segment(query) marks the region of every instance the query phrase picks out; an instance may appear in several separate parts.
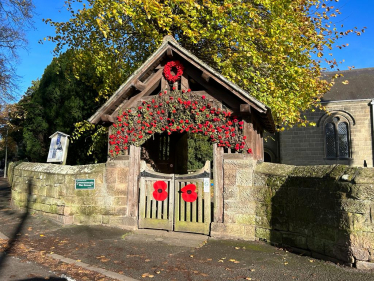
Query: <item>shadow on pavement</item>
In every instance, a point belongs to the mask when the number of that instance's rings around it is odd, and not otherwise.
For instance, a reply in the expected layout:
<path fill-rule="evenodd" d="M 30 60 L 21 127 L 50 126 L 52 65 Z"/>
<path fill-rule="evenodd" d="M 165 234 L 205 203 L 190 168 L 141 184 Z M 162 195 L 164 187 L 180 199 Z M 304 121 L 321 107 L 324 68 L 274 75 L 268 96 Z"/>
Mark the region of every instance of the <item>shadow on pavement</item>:
<path fill-rule="evenodd" d="M 16 243 L 20 234 L 22 233 L 24 226 L 29 215 L 29 208 L 31 191 L 32 183 L 32 179 L 28 179 L 27 190 L 27 197 L 28 197 L 26 201 L 25 211 L 20 218 L 21 220 L 14 231 L 9 239 L 7 246 L 3 250 L 3 251 L 0 256 L 0 272 L 1 272 L 5 261 L 7 258 L 7 254 L 12 250 Z"/>

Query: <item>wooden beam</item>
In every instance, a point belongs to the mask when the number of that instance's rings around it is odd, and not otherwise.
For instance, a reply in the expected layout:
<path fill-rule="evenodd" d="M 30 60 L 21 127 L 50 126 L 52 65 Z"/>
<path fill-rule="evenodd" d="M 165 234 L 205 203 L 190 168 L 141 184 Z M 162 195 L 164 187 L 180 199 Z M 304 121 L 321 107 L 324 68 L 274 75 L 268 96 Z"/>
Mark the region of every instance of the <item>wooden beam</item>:
<path fill-rule="evenodd" d="M 142 91 L 146 88 L 146 84 L 145 84 L 139 80 L 136 80 L 134 84 L 133 85 L 134 87 L 140 91 Z"/>
<path fill-rule="evenodd" d="M 188 90 L 189 88 L 189 84 L 188 77 L 184 72 L 181 78 L 181 90 Z"/>
<path fill-rule="evenodd" d="M 211 78 L 228 90 L 237 96 L 241 99 L 249 104 L 255 109 L 259 112 L 262 113 L 265 111 L 262 109 L 254 103 L 248 98 L 244 96 L 240 93 L 234 90 L 231 86 L 224 82 L 220 79 L 212 75 L 210 75 Z M 174 49 L 175 52 L 190 63 L 195 67 L 203 72 L 207 72 L 206 70 L 202 68 L 199 64 L 194 61 L 178 50 L 176 49 Z M 196 78 L 192 78 L 195 80 L 198 82 Z"/>
<path fill-rule="evenodd" d="M 102 122 L 106 122 L 115 123 L 115 120 L 113 116 L 107 114 L 103 114 L 105 115 L 102 115 L 100 119 L 101 119 Z"/>
<path fill-rule="evenodd" d="M 195 71 L 187 67 L 185 69 L 186 74 L 204 87 L 208 92 L 212 94 L 217 94 L 218 98 L 222 100 L 222 102 L 226 103 L 230 108 L 234 110 L 234 111 L 239 110 L 239 107 L 237 103 L 235 103 L 234 99 L 228 95 L 226 91 L 224 91 L 212 86 L 211 84 L 207 82 Z"/>
<path fill-rule="evenodd" d="M 171 48 L 168 48 L 166 52 L 168 57 L 173 57 L 173 53 Z"/>
<path fill-rule="evenodd" d="M 240 104 L 240 113 L 243 115 L 250 115 L 251 113 L 251 106 L 248 104 Z"/>
<path fill-rule="evenodd" d="M 126 108 L 131 108 L 135 104 L 137 100 L 139 100 L 144 96 L 148 95 L 154 91 L 158 86 L 160 83 L 160 82 L 162 75 L 163 70 L 161 69 L 160 69 L 147 81 L 146 86 L 146 87 L 143 91 L 132 97 L 123 105 Z"/>
<path fill-rule="evenodd" d="M 170 88 L 168 82 L 165 78 L 166 77 L 162 76 L 161 81 L 161 91 L 170 90 Z"/>
<path fill-rule="evenodd" d="M 222 223 L 224 216 L 224 201 L 223 194 L 224 190 L 223 185 L 223 156 L 224 152 L 223 147 L 219 147 L 216 143 L 213 146 L 213 174 L 214 180 L 213 178 L 214 184 L 214 222 Z"/>
<path fill-rule="evenodd" d="M 207 82 L 209 82 L 210 76 L 207 72 L 202 72 L 202 73 L 201 77 Z"/>

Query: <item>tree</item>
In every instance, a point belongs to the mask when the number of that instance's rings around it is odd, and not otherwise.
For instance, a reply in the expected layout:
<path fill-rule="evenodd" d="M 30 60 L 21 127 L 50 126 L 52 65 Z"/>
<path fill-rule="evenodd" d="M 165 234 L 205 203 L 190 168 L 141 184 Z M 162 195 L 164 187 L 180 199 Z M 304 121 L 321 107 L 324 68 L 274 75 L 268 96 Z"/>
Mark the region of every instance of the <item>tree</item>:
<path fill-rule="evenodd" d="M 15 66 L 18 60 L 17 51 L 21 48 L 25 47 L 27 43 L 25 36 L 25 31 L 32 26 L 32 20 L 31 22 L 34 7 L 31 0 L 1 0 L 0 3 L 0 102 L 5 103 L 14 100 L 14 93 L 17 88 L 17 84 L 16 84 L 18 77 L 15 72 Z"/>
<path fill-rule="evenodd" d="M 340 12 L 329 4 L 339 0 L 291 0 L 279 1 L 257 0 L 228 1 L 208 0 L 195 1 L 191 0 L 167 0 L 163 1 L 147 0 L 120 1 L 116 0 L 87 0 L 80 10 L 73 10 L 73 4 L 82 3 L 78 0 L 67 0 L 68 7 L 73 17 L 67 22 L 56 22 L 50 19 L 45 21 L 55 27 L 57 35 L 49 37 L 56 45 L 57 54 L 67 47 L 87 50 L 73 58 L 76 73 L 89 64 L 96 67 L 97 80 L 90 81 L 96 85 L 98 79 L 102 84 L 98 87 L 99 97 L 108 97 L 159 45 L 165 35 L 170 34 L 183 46 L 255 97 L 271 107 L 276 124 L 284 127 L 308 123 L 300 112 L 320 106 L 319 101 L 322 96 L 331 86 L 329 82 L 321 79 L 323 51 L 330 50 L 338 39 L 350 33 L 360 31 L 348 30 L 343 32 L 332 23 L 330 19 L 336 17 Z M 333 58 L 325 61 L 333 67 L 337 64 Z"/>
<path fill-rule="evenodd" d="M 20 118 L 14 120 L 20 122 L 22 127 L 22 137 L 18 136 L 19 141 L 21 138 L 25 149 L 25 155 L 29 160 L 39 162 L 45 162 L 47 158 L 50 142 L 49 136 L 55 132 L 60 131 L 71 135 L 74 129 L 74 124 L 80 120 L 88 118 L 99 105 L 95 102 L 95 98 L 98 94 L 94 88 L 77 79 L 72 73 L 73 66 L 68 57 L 74 52 L 70 50 L 53 60 L 47 67 L 44 72 L 40 82 L 34 82 L 24 97 L 18 104 L 17 114 Z M 107 148 L 106 139 L 97 142 L 97 149 L 93 155 L 87 157 L 87 152 L 91 144 L 91 131 L 86 131 L 82 138 L 70 144 L 67 162 L 69 164 L 85 164 L 106 159 L 106 150 Z M 87 68 L 85 73 L 80 75 L 90 81 L 90 76 L 94 75 L 93 68 Z"/>

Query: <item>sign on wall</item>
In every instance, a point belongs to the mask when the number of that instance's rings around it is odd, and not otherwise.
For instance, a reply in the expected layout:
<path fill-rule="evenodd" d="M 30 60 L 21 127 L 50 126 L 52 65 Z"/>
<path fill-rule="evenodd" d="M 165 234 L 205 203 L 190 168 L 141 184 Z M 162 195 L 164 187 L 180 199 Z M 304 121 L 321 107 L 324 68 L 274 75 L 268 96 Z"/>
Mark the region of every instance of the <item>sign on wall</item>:
<path fill-rule="evenodd" d="M 53 135 L 50 136 L 51 140 L 51 142 L 47 159 L 47 162 L 55 162 L 65 164 L 67 155 L 69 142 L 68 135 L 64 133 L 56 131 Z"/>
<path fill-rule="evenodd" d="M 90 190 L 95 189 L 95 179 L 76 179 L 75 182 L 75 189 L 84 190 Z"/>

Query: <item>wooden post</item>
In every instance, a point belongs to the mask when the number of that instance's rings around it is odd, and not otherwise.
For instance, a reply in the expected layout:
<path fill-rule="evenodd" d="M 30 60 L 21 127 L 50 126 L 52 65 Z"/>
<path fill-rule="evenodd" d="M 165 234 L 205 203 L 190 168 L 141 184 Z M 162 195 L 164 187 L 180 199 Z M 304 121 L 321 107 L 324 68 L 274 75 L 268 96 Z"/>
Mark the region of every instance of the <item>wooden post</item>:
<path fill-rule="evenodd" d="M 223 204 L 224 200 L 223 195 L 223 147 L 218 147 L 216 143 L 214 144 L 213 145 L 213 160 L 214 194 L 214 222 L 217 222 L 222 223 L 223 221 Z"/>
<path fill-rule="evenodd" d="M 137 217 L 138 213 L 138 206 L 139 188 L 138 184 L 139 180 L 140 168 L 140 155 L 141 147 L 137 147 L 132 145 L 131 147 L 130 145 L 130 167 L 129 174 L 128 197 L 128 207 L 127 212 L 128 216 L 133 217 Z"/>

